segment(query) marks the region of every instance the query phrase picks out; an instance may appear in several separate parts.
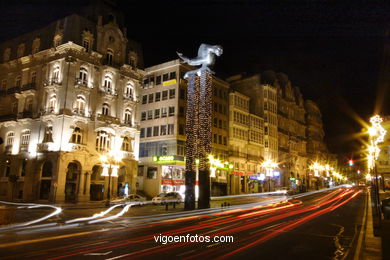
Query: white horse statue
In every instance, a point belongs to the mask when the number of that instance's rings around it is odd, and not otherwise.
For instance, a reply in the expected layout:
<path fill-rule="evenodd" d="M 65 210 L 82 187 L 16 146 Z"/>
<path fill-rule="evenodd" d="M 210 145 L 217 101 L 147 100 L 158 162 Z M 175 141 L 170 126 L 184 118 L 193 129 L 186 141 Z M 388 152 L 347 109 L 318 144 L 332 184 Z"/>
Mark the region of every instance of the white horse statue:
<path fill-rule="evenodd" d="M 187 77 L 191 74 L 195 74 L 195 73 L 199 76 L 200 76 L 202 71 L 206 71 L 211 73 L 214 74 L 214 72 L 210 70 L 208 66 L 213 65 L 215 61 L 215 56 L 219 56 L 222 55 L 223 51 L 222 46 L 217 45 L 201 44 L 198 51 L 198 57 L 191 59 L 187 57 L 186 57 L 181 53 L 177 52 L 178 56 L 183 60 L 183 63 L 186 63 L 192 66 L 201 66 L 198 70 L 189 71 L 184 75 L 184 79 L 189 78 Z"/>

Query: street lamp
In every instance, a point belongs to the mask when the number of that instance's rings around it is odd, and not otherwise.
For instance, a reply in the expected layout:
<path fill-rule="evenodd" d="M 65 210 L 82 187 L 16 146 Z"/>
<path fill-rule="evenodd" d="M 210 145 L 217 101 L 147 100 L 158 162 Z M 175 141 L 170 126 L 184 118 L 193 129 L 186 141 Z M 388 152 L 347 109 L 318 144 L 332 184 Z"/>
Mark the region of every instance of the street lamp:
<path fill-rule="evenodd" d="M 271 179 L 273 176 L 273 170 L 278 167 L 278 164 L 275 162 L 269 159 L 265 161 L 260 166 L 266 170 L 266 177 L 269 177 L 268 181 L 269 185 L 269 190 L 267 191 L 270 191 L 271 185 Z"/>
<path fill-rule="evenodd" d="M 111 192 L 111 177 L 118 177 L 119 162 L 121 161 L 122 157 L 120 154 L 109 151 L 111 152 L 107 155 L 102 155 L 100 158 L 102 162 L 103 169 L 102 176 L 110 178 L 109 179 L 107 191 L 107 195 L 106 204 L 105 202 L 106 207 L 110 206 Z"/>

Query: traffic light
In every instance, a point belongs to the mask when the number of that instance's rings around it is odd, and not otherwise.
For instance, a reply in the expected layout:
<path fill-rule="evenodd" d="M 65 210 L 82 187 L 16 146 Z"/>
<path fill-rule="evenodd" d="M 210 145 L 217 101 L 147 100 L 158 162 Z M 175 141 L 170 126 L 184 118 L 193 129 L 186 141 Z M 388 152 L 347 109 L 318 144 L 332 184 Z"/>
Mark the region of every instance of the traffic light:
<path fill-rule="evenodd" d="M 351 158 L 349 161 L 349 166 L 353 166 L 354 164 L 353 160 Z"/>

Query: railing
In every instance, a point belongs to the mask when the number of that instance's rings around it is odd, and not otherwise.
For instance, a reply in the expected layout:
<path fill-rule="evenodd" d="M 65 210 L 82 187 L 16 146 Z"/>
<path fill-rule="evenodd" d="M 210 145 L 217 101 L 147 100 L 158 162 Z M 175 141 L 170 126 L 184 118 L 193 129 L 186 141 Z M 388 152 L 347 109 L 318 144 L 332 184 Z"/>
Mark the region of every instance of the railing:
<path fill-rule="evenodd" d="M 38 144 L 37 145 L 37 152 L 44 152 L 49 151 L 49 144 L 47 143 L 40 143 Z"/>
<path fill-rule="evenodd" d="M 229 156 L 239 157 L 243 158 L 247 158 L 247 154 L 245 153 L 234 151 L 229 151 Z"/>
<path fill-rule="evenodd" d="M 52 79 L 45 80 L 44 83 L 45 86 L 50 86 L 55 84 L 59 84 L 57 85 L 61 84 L 58 78 L 50 78 Z"/>
<path fill-rule="evenodd" d="M 8 114 L 6 115 L 1 115 L 0 118 L 0 122 L 9 121 L 15 120 L 17 119 L 17 115 L 15 114 Z"/>
<path fill-rule="evenodd" d="M 129 94 L 124 94 L 123 97 L 128 100 L 134 101 L 134 96 Z"/>
<path fill-rule="evenodd" d="M 100 114 L 98 114 L 97 119 L 97 120 L 107 122 L 105 123 L 116 124 L 120 124 L 120 122 L 118 118 L 106 115 Z"/>
<path fill-rule="evenodd" d="M 123 124 L 128 127 L 132 127 L 133 125 L 131 121 L 125 121 Z"/>
<path fill-rule="evenodd" d="M 85 116 L 85 110 L 81 109 L 74 108 L 73 111 L 74 114 L 82 116 Z"/>
<path fill-rule="evenodd" d="M 21 93 L 19 92 L 21 92 L 21 88 L 20 86 L 17 86 L 7 89 L 7 94 Z"/>
<path fill-rule="evenodd" d="M 72 148 L 71 146 L 72 151 L 84 151 L 86 150 L 86 146 L 82 144 L 72 144 Z"/>
<path fill-rule="evenodd" d="M 6 145 L 5 148 L 5 153 L 8 154 L 12 153 L 12 151 L 13 145 Z"/>
<path fill-rule="evenodd" d="M 20 113 L 19 113 L 17 117 L 18 118 L 33 118 L 33 114 L 32 111 L 24 111 Z"/>
<path fill-rule="evenodd" d="M 27 152 L 28 150 L 28 144 L 21 144 L 20 147 L 20 152 Z"/>
<path fill-rule="evenodd" d="M 21 89 L 21 91 L 34 90 L 36 89 L 36 83 L 29 83 L 24 85 L 23 85 Z"/>

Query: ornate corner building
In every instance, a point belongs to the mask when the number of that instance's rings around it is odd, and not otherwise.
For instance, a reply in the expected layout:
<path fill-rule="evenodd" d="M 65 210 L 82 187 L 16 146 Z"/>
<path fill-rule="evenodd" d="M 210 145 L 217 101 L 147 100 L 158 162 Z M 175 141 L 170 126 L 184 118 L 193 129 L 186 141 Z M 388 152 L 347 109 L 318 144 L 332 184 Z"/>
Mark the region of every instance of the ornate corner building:
<path fill-rule="evenodd" d="M 107 194 L 108 178 L 102 176 L 103 166 L 101 155 L 113 153 L 120 155 L 121 160 L 117 162 L 118 178 L 113 178 L 111 190 L 113 196 L 119 195 L 126 185 L 133 193 L 136 188 L 139 142 L 138 98 L 140 85 L 144 72 L 138 68 L 143 66 L 141 48 L 138 43 L 127 39 L 126 30 L 123 26 L 123 18 L 114 7 L 101 4 L 78 14 L 74 14 L 54 22 L 41 29 L 26 34 L 0 44 L 0 137 L 4 140 L 4 144 L 0 145 L 0 199 L 13 200 L 61 202 L 75 202 L 95 200 L 103 200 Z"/>

